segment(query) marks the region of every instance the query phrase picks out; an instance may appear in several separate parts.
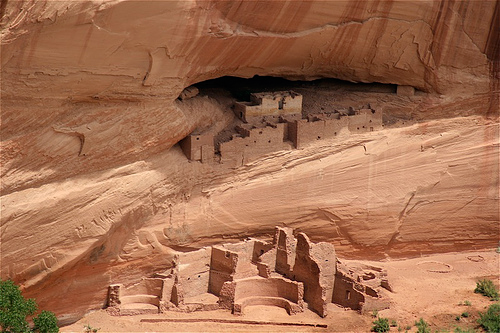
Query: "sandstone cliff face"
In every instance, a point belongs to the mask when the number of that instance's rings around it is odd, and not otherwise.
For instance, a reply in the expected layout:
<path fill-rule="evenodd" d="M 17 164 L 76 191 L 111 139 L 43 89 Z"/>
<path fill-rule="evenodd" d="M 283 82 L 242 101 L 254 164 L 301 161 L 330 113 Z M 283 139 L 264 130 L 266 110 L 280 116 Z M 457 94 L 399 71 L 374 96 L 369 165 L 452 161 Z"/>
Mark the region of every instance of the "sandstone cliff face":
<path fill-rule="evenodd" d="M 174 249 L 197 247 L 227 239 L 271 233 L 277 223 L 306 231 L 313 239 L 333 242 L 341 255 L 383 257 L 491 246 L 498 241 L 498 94 L 498 74 L 493 60 L 498 60 L 497 1 L 292 1 L 201 1 L 4 1 L 1 6 L 2 44 L 1 187 L 2 191 L 1 276 L 24 284 L 29 294 L 70 322 L 89 309 L 102 307 L 109 281 L 133 282 L 154 268 L 169 267 Z M 195 129 L 212 127 L 220 130 L 232 121 L 226 106 L 210 98 L 199 98 L 183 103 L 174 100 L 187 85 L 226 75 L 245 77 L 267 75 L 298 79 L 332 77 L 358 82 L 376 82 L 411 85 L 428 92 L 446 94 L 419 104 L 418 124 L 322 143 L 300 150 L 278 152 L 236 170 L 186 161 L 176 143 Z M 488 114 L 493 121 L 478 116 L 439 120 L 472 109 L 471 113 Z M 406 110 L 402 103 L 393 105 L 391 109 Z"/>

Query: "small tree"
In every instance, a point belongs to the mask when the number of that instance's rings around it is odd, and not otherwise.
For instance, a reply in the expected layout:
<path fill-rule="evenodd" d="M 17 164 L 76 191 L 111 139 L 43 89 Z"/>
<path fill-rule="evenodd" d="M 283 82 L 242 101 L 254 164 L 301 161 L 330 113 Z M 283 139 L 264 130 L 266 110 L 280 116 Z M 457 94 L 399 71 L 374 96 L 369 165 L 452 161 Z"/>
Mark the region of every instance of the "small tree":
<path fill-rule="evenodd" d="M 19 333 L 32 332 L 29 326 L 26 318 L 33 315 L 37 309 L 37 305 L 34 299 L 25 299 L 22 295 L 20 289 L 11 280 L 3 281 L 0 280 L 0 328 L 2 333 Z M 54 314 L 48 311 L 42 311 L 41 314 L 33 319 L 35 324 L 34 331 L 42 333 L 55 333 L 59 331 L 57 324 L 57 320 Z"/>
<path fill-rule="evenodd" d="M 30 299 L 26 300 L 22 295 L 18 287 L 12 281 L 9 280 L 5 281 L 0 281 L 0 327 L 2 328 L 2 332 L 13 333 L 30 331 L 26 317 L 34 314 L 37 309 L 36 303 L 34 299 Z"/>

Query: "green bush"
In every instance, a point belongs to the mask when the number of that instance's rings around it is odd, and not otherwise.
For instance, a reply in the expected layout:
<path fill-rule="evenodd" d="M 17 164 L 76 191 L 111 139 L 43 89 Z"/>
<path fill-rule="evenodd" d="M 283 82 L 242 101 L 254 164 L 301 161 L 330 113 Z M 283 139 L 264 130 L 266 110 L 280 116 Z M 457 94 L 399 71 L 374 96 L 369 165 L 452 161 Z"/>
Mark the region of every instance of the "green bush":
<path fill-rule="evenodd" d="M 478 319 L 478 323 L 489 333 L 500 333 L 500 303 L 496 303 L 491 305 L 485 313 L 479 313 L 480 318 Z"/>
<path fill-rule="evenodd" d="M 421 317 L 420 320 L 414 323 L 417 328 L 417 333 L 431 333 L 431 330 L 427 322 L 425 322 Z"/>
<path fill-rule="evenodd" d="M 373 322 L 374 326 L 373 326 L 371 331 L 374 332 L 388 332 L 390 329 L 389 321 L 388 318 L 383 318 L 381 317 L 374 321 Z"/>
<path fill-rule="evenodd" d="M 42 311 L 41 314 L 33 319 L 34 323 L 34 330 L 35 332 L 46 333 L 55 333 L 59 332 L 59 329 L 57 325 L 57 319 L 53 312 L 46 311 Z"/>
<path fill-rule="evenodd" d="M 461 315 L 461 317 L 462 317 L 466 318 L 470 316 L 471 315 L 467 312 L 463 312 Z"/>
<path fill-rule="evenodd" d="M 57 321 L 56 317 L 52 312 L 44 311 L 38 316 L 33 318 L 35 325 L 34 330 L 30 329 L 27 319 L 28 316 L 32 316 L 37 310 L 37 305 L 34 299 L 25 299 L 22 295 L 20 289 L 10 280 L 4 281 L 0 280 L 0 327 L 2 333 L 22 333 L 29 332 L 52 333 L 58 332 Z"/>
<path fill-rule="evenodd" d="M 492 300 L 499 300 L 499 294 L 491 280 L 484 279 L 477 282 L 476 287 L 474 291 L 476 293 L 478 293 L 490 298 Z"/>

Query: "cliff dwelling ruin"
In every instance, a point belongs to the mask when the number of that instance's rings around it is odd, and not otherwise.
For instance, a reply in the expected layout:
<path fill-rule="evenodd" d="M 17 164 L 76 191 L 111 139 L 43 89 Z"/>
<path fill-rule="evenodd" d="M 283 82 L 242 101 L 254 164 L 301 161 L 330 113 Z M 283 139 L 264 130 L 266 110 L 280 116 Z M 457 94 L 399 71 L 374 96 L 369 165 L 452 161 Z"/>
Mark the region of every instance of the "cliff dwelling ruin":
<path fill-rule="evenodd" d="M 388 292 L 392 291 L 386 276 L 386 272 L 376 267 L 350 267 L 343 264 L 337 259 L 333 245 L 325 242 L 315 243 L 311 242 L 306 234 L 299 232 L 294 236 L 292 229 L 276 227 L 273 240 L 269 242 L 248 237 L 244 242 L 216 245 L 202 248 L 196 251 L 180 252 L 175 255 L 172 268 L 155 274 L 133 285 L 114 284 L 109 287 L 108 300 L 108 311 L 116 315 L 130 315 L 171 311 L 187 312 L 226 309 L 237 315 L 244 312 L 247 305 L 269 305 L 284 308 L 291 315 L 303 312 L 306 307 L 322 317 L 328 316 L 328 303 L 334 303 L 342 307 L 365 312 L 389 308 Z"/>
<path fill-rule="evenodd" d="M 219 133 L 209 133 L 201 131 L 195 131 L 178 143 L 189 160 L 207 163 L 217 162 L 232 167 L 237 167 L 252 161 L 268 153 L 283 150 L 300 149 L 317 141 L 335 139 L 342 131 L 351 134 L 364 133 L 379 130 L 383 127 L 383 111 L 368 104 L 356 107 L 331 104 L 319 107 L 312 102 L 305 104 L 303 95 L 295 90 L 299 85 L 283 79 L 273 78 L 270 85 L 261 87 L 254 86 L 261 80 L 251 81 L 245 86 L 244 84 L 222 85 L 224 89 L 232 90 L 231 108 L 236 119 L 234 124 Z M 404 96 L 413 96 L 414 87 L 383 85 L 365 85 L 357 89 L 377 91 Z M 192 86 L 185 89 L 179 97 L 180 101 L 195 97 L 199 92 L 198 88 Z M 348 85 L 348 89 L 354 90 L 356 86 Z M 259 88 L 264 91 L 255 92 Z"/>

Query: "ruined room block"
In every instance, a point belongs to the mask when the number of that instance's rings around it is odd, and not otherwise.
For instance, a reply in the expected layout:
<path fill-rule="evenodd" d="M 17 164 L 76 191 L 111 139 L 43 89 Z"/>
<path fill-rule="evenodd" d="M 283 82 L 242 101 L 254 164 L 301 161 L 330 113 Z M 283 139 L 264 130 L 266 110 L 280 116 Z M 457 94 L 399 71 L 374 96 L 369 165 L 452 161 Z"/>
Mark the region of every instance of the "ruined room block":
<path fill-rule="evenodd" d="M 236 267 L 238 262 L 238 253 L 229 250 L 214 246 L 212 249 L 211 261 L 210 265 L 209 288 L 209 292 L 219 296 L 222 287 L 225 282 L 234 280 L 232 279 L 236 271 Z"/>
<path fill-rule="evenodd" d="M 408 97 L 416 95 L 415 94 L 415 88 L 411 86 L 403 85 L 398 85 L 397 88 L 397 95 L 402 96 L 408 96 Z"/>
<path fill-rule="evenodd" d="M 308 304 L 310 308 L 324 318 L 327 314 L 327 305 L 331 300 L 336 269 L 336 261 L 334 247 L 328 243 L 323 243 L 313 244 L 304 233 L 298 233 L 297 238 L 296 257 L 293 272 L 293 278 L 297 281 L 303 282 L 305 287 L 304 292 L 304 299 Z"/>
<path fill-rule="evenodd" d="M 246 122 L 251 122 L 260 119 L 265 116 L 275 116 L 300 115 L 302 112 L 302 95 L 292 91 L 279 91 L 275 92 L 270 92 L 254 93 L 250 95 L 251 102 L 236 102 L 234 106 L 234 112 L 239 118 Z"/>
<path fill-rule="evenodd" d="M 295 259 L 295 255 L 296 241 L 291 229 L 277 227 L 275 231 L 274 241 L 276 245 L 276 262 L 275 271 L 287 277 L 289 277 L 294 264 Z"/>
<path fill-rule="evenodd" d="M 214 140 L 213 135 L 207 134 L 205 135 L 190 135 L 185 138 L 179 142 L 180 147 L 188 159 L 194 161 L 209 162 L 207 161 L 213 160 L 214 152 Z"/>
<path fill-rule="evenodd" d="M 183 285 L 184 297 L 192 297 L 203 293 L 207 293 L 209 288 L 209 276 L 211 257 L 211 248 L 202 248 L 202 249 L 195 251 L 177 254 L 174 258 L 177 272 L 178 283 Z"/>
<path fill-rule="evenodd" d="M 109 286 L 108 293 L 108 301 L 107 303 L 109 307 L 118 307 L 121 303 L 120 297 L 121 295 L 121 291 L 122 285 L 120 284 L 114 284 Z"/>

